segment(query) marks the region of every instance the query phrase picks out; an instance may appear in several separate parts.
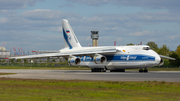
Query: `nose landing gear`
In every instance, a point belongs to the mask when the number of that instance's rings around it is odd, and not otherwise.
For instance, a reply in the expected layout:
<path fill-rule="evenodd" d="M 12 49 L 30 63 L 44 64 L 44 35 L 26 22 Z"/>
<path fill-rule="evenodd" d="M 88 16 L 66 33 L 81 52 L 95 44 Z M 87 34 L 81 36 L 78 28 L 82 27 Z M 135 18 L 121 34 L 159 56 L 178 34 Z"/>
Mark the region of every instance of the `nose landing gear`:
<path fill-rule="evenodd" d="M 140 71 L 138 72 L 143 73 L 141 72 L 147 73 L 148 71 L 145 67 L 144 71 L 142 68 L 138 70 Z"/>

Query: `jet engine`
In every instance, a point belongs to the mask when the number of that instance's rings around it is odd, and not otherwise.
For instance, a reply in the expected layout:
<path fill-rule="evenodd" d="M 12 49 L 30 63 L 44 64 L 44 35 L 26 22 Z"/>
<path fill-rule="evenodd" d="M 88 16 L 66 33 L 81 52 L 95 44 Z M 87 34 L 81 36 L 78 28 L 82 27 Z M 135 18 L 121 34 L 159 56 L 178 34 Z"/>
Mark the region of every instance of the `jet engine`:
<path fill-rule="evenodd" d="M 164 60 L 162 58 L 159 64 L 159 66 L 162 66 L 164 64 Z"/>
<path fill-rule="evenodd" d="M 97 56 L 96 54 L 93 58 L 95 63 L 97 64 L 101 64 L 106 62 L 107 60 L 108 59 L 104 56 L 99 54 Z"/>
<path fill-rule="evenodd" d="M 68 58 L 68 64 L 72 66 L 76 66 L 80 64 L 81 60 L 81 59 L 75 56 L 72 56 Z"/>

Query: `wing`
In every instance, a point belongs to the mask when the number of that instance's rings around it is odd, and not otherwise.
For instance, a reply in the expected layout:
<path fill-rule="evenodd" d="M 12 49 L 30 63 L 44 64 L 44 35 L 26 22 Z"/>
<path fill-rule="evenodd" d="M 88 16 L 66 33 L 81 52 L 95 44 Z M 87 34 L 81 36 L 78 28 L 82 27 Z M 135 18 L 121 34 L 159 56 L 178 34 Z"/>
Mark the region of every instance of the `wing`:
<path fill-rule="evenodd" d="M 80 52 L 78 51 L 73 52 L 61 53 L 51 53 L 45 54 L 31 55 L 23 56 L 13 57 L 9 57 L 9 59 L 27 59 L 36 58 L 40 58 L 55 57 L 62 57 L 67 58 L 71 55 L 78 56 L 90 56 L 91 57 L 95 55 L 96 54 L 103 54 L 116 53 L 116 48 L 103 48 L 105 49 L 97 50 L 92 50 Z"/>
<path fill-rule="evenodd" d="M 168 56 L 159 55 L 160 57 L 165 59 L 176 60 L 175 58 L 167 57 Z"/>

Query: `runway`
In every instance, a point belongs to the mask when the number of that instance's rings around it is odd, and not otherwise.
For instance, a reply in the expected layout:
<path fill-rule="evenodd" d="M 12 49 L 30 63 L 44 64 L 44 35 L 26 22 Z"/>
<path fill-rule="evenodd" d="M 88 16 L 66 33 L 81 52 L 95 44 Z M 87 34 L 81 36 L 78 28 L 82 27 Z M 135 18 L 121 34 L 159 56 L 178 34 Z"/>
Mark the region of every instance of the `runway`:
<path fill-rule="evenodd" d="M 18 74 L 8 75 L 0 75 L 0 78 L 12 78 L 31 79 L 49 79 L 68 80 L 92 80 L 111 81 L 156 81 L 175 82 L 180 82 L 180 71 L 151 71 L 147 73 L 140 73 L 137 71 L 116 72 L 109 72 L 109 71 L 101 73 L 93 72 L 93 73 L 88 70 L 37 70 L 19 69 L 0 69 L 0 73 L 16 73 Z"/>

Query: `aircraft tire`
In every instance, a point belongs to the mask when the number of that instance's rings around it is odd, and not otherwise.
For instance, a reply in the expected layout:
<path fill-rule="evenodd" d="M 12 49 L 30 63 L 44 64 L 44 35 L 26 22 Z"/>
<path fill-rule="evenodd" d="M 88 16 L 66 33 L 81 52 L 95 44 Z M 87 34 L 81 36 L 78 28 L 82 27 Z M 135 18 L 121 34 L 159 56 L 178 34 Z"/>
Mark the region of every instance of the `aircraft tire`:
<path fill-rule="evenodd" d="M 142 71 L 146 73 L 149 71 L 146 69 L 146 68 Z"/>
<path fill-rule="evenodd" d="M 103 69 L 105 68 L 95 68 L 90 70 L 92 71 L 90 72 L 105 72 L 107 71 Z"/>
<path fill-rule="evenodd" d="M 98 70 L 99 69 L 95 68 L 95 72 L 98 72 Z"/>
<path fill-rule="evenodd" d="M 121 69 L 120 73 L 121 72 L 125 72 L 125 69 Z"/>
<path fill-rule="evenodd" d="M 106 72 L 106 69 L 105 71 L 102 67 L 101 72 Z"/>
<path fill-rule="evenodd" d="M 101 72 L 101 68 L 99 68 L 98 67 L 97 72 Z"/>
<path fill-rule="evenodd" d="M 141 69 L 139 69 L 139 72 L 142 73 L 144 71 Z"/>
<path fill-rule="evenodd" d="M 144 72 L 145 73 L 149 72 L 148 71 L 145 67 L 144 71 L 143 69 L 139 69 L 139 72 L 142 73 Z"/>
<path fill-rule="evenodd" d="M 125 69 L 121 69 L 119 70 L 110 70 L 110 72 L 125 72 Z"/>

